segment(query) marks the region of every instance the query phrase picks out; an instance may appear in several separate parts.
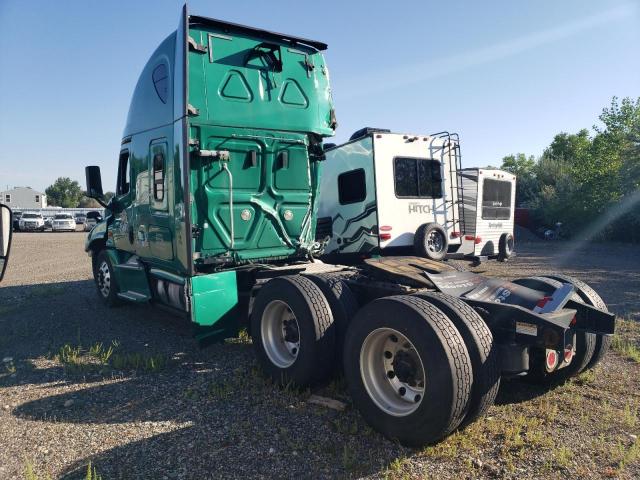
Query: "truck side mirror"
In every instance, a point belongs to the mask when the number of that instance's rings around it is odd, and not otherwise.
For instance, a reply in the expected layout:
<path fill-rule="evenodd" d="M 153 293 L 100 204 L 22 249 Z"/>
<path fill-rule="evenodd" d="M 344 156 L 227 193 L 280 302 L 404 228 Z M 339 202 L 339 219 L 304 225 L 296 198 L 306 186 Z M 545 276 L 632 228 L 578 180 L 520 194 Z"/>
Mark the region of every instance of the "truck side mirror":
<path fill-rule="evenodd" d="M 102 186 L 101 177 L 100 167 L 96 166 L 87 166 L 85 168 L 86 180 L 87 196 L 94 199 L 101 200 L 104 198 Z"/>
<path fill-rule="evenodd" d="M 3 204 L 0 204 L 0 281 L 2 280 L 7 266 L 9 255 L 12 238 L 12 212 L 9 207 Z"/>

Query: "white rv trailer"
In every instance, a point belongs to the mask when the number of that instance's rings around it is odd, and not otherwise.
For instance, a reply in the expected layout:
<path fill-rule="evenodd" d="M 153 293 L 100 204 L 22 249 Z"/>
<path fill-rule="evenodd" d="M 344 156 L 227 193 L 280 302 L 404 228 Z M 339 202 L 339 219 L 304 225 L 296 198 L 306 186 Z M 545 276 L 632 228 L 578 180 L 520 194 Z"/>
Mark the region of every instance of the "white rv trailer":
<path fill-rule="evenodd" d="M 471 200 L 480 198 L 477 188 L 483 182 L 473 182 L 459 175 L 461 164 L 459 140 L 456 134 L 443 133 L 430 135 L 397 134 L 386 130 L 365 128 L 355 133 L 347 143 L 327 149 L 321 180 L 317 232 L 316 237 L 320 240 L 330 237 L 324 251 L 326 257 L 368 256 L 379 254 L 415 254 L 439 261 L 446 256 L 483 258 L 498 256 L 498 240 L 487 234 L 486 241 L 479 235 L 486 231 L 497 232 L 497 224 L 501 222 L 511 236 L 507 244 L 513 251 L 513 207 L 514 195 L 510 196 L 510 221 L 489 221 L 481 216 L 488 215 L 489 209 L 471 208 Z M 496 175 L 503 174 L 515 181 L 513 175 L 495 171 Z M 463 208 L 462 199 L 467 197 L 470 203 Z M 477 215 L 478 219 L 466 219 L 466 215 Z M 500 210 L 496 216 L 504 217 L 504 210 Z M 464 181 L 471 191 L 467 196 Z M 510 193 L 515 194 L 515 188 L 511 187 Z M 481 229 L 476 236 L 476 226 Z"/>
<path fill-rule="evenodd" d="M 508 172 L 494 169 L 472 168 L 467 168 L 457 172 L 462 182 L 462 196 L 461 213 L 462 227 L 465 237 L 474 238 L 473 252 L 464 252 L 478 258 L 490 257 L 505 260 L 514 254 L 514 239 L 513 235 L 514 225 L 516 185 L 516 176 Z"/>
<path fill-rule="evenodd" d="M 325 251 L 326 255 L 371 254 L 412 249 L 417 245 L 421 255 L 434 259 L 442 259 L 447 252 L 448 246 L 458 246 L 462 243 L 458 203 L 461 184 L 456 172 L 461 167 L 457 136 L 448 134 L 436 135 L 413 135 L 392 133 L 387 130 L 363 129 L 354 134 L 348 143 L 327 149 L 321 180 L 317 235 L 319 239 L 330 236 Z"/>

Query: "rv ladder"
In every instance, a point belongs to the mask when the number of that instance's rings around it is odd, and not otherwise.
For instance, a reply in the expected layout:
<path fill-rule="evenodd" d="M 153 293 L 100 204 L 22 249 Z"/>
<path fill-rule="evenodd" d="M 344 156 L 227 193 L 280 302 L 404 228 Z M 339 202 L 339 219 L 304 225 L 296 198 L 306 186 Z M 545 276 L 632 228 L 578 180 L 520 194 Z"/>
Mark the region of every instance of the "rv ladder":
<path fill-rule="evenodd" d="M 461 151 L 458 133 L 451 133 L 444 131 L 429 136 L 433 137 L 446 139 L 442 148 L 444 154 L 444 148 L 448 148 L 448 160 L 449 180 L 452 193 L 454 190 L 454 175 L 455 177 L 455 188 L 457 200 L 454 200 L 453 195 L 451 199 L 445 198 L 445 203 L 450 201 L 452 209 L 452 220 L 445 222 L 452 224 L 452 231 L 458 231 L 460 235 L 464 235 L 465 221 L 465 216 L 464 207 L 460 208 L 463 204 L 464 192 L 462 179 L 459 173 L 462 168 Z"/>

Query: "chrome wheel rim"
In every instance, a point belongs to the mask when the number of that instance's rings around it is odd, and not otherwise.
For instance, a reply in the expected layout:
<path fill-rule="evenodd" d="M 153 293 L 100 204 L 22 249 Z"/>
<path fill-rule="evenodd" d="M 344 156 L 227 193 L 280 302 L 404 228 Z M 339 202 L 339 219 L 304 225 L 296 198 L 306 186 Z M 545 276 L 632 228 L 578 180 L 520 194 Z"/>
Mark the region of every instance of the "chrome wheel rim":
<path fill-rule="evenodd" d="M 506 243 L 506 252 L 507 254 L 511 254 L 513 250 L 514 246 L 514 241 L 513 237 L 508 237 Z"/>
<path fill-rule="evenodd" d="M 425 386 L 425 372 L 422 360 L 414 346 L 408 338 L 396 330 L 389 328 L 380 328 L 371 332 L 365 339 L 362 345 L 360 355 L 360 368 L 362 381 L 372 401 L 382 410 L 388 414 L 399 417 L 409 415 L 417 410 L 421 404 L 424 396 Z"/>
<path fill-rule="evenodd" d="M 427 240 L 427 247 L 430 252 L 435 253 L 440 253 L 442 250 L 444 245 L 444 241 L 443 237 L 440 232 L 434 230 L 429 233 Z"/>
<path fill-rule="evenodd" d="M 300 333 L 298 321 L 293 312 L 288 304 L 280 300 L 273 300 L 266 307 L 262 315 L 261 328 L 261 336 L 264 349 L 268 357 L 273 364 L 280 368 L 289 368 L 296 360 L 300 350 Z"/>
<path fill-rule="evenodd" d="M 110 280 L 110 270 L 108 264 L 105 259 L 99 266 L 98 271 L 98 288 L 103 297 L 106 298 L 109 296 L 111 283 Z"/>

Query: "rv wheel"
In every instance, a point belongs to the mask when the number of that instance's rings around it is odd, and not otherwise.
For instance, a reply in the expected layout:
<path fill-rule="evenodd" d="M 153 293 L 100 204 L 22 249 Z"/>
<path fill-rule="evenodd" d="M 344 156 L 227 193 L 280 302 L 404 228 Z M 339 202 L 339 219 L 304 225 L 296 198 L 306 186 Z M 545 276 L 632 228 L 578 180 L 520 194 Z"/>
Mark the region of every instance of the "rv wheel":
<path fill-rule="evenodd" d="M 501 372 L 497 352 L 494 346 L 492 333 L 480 315 L 466 303 L 458 298 L 438 292 L 421 292 L 414 295 L 425 300 L 434 305 L 444 313 L 452 321 L 464 340 L 469 353 L 473 372 L 473 382 L 468 413 L 465 417 L 462 425 L 466 426 L 485 414 L 488 409 L 493 405 L 499 389 Z"/>
<path fill-rule="evenodd" d="M 500 238 L 498 247 L 499 251 L 498 260 L 503 262 L 512 256 L 514 249 L 514 238 L 512 234 L 508 233 L 503 233 Z"/>
<path fill-rule="evenodd" d="M 462 337 L 449 318 L 439 309 L 423 299 L 411 296 L 400 295 L 377 299 L 364 306 L 353 319 L 348 329 L 343 352 L 344 373 L 353 402 L 370 425 L 386 436 L 408 446 L 419 446 L 440 440 L 460 425 L 467 411 L 473 378 L 470 358 Z"/>
<path fill-rule="evenodd" d="M 593 356 L 596 345 L 596 335 L 580 331 L 576 331 L 575 353 L 570 364 L 565 367 L 550 373 L 546 372 L 544 364 L 544 351 L 540 351 L 532 352 L 532 356 L 530 364 L 530 370 L 528 377 L 538 383 L 561 383 L 574 376 L 586 369 L 590 361 Z M 549 295 L 562 285 L 557 279 L 542 277 L 530 277 L 513 280 L 513 283 L 537 290 Z M 582 301 L 577 293 L 575 293 L 573 299 L 578 301 Z"/>
<path fill-rule="evenodd" d="M 574 286 L 579 297 L 584 302 L 603 311 L 608 312 L 607 305 L 599 295 L 587 284 L 575 278 L 569 276 L 558 274 L 552 274 L 547 277 L 563 282 L 570 283 Z M 591 359 L 585 369 L 590 369 L 596 366 L 602 359 L 610 347 L 612 335 L 596 335 L 595 349 Z"/>
<path fill-rule="evenodd" d="M 447 236 L 443 228 L 438 223 L 428 223 L 420 226 L 417 230 L 414 236 L 414 248 L 418 256 L 425 257 L 429 259 L 438 261 L 444 259 L 447 253 L 448 245 L 448 241 Z"/>
<path fill-rule="evenodd" d="M 264 370 L 274 381 L 284 385 L 293 384 L 298 387 L 305 387 L 326 379 L 330 373 L 335 350 L 335 335 L 332 316 L 329 304 L 322 292 L 310 279 L 297 275 L 275 278 L 267 282 L 260 290 L 254 302 L 251 314 L 251 335 L 258 360 Z"/>

